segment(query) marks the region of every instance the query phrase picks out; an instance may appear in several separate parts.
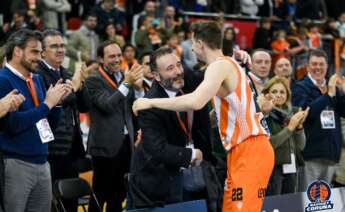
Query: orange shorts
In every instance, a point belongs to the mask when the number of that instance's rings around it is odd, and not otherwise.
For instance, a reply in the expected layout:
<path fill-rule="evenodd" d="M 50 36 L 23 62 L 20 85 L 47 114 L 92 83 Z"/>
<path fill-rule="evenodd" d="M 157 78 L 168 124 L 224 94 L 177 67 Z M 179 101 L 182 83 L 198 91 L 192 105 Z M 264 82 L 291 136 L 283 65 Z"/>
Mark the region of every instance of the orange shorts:
<path fill-rule="evenodd" d="M 265 195 L 266 188 L 274 165 L 274 151 L 269 141 L 269 137 L 263 135 L 259 136 L 251 137 L 242 142 L 238 145 L 231 149 L 227 156 L 227 178 L 224 191 L 223 208 L 223 212 L 235 212 L 239 211 L 246 212 L 259 212 L 261 209 Z"/>

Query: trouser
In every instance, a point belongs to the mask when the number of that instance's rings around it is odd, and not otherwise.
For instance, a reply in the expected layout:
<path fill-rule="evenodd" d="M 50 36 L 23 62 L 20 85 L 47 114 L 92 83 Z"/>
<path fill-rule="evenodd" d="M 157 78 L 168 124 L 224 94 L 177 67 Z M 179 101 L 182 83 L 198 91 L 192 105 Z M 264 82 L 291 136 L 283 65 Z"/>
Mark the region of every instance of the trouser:
<path fill-rule="evenodd" d="M 292 193 L 296 192 L 297 188 L 297 173 L 284 174 L 281 165 L 277 166 L 275 166 L 270 179 L 266 195 L 278 195 Z"/>
<path fill-rule="evenodd" d="M 228 166 L 226 183 L 224 191 L 223 206 L 223 212 L 235 212 L 239 211 L 248 212 L 259 212 L 261 209 L 265 195 L 266 188 L 274 165 L 274 152 L 268 137 L 263 135 L 261 136 L 254 136 L 247 139 L 231 149 L 227 156 L 227 168 Z"/>
<path fill-rule="evenodd" d="M 336 168 L 336 163 L 332 161 L 323 159 L 315 159 L 311 160 L 305 161 L 305 165 L 302 170 L 300 177 L 300 180 L 299 191 L 304 192 L 307 190 L 308 185 L 315 181 L 319 180 L 323 180 L 329 184 L 331 184 Z"/>
<path fill-rule="evenodd" d="M 78 173 L 75 161 L 69 154 L 65 155 L 50 155 L 48 156 L 48 160 L 50 165 L 51 173 L 52 184 L 56 185 L 54 184 L 56 180 L 72 178 L 78 178 Z M 63 204 L 67 212 L 77 212 L 78 204 L 78 199 L 71 200 L 63 199 L 62 200 Z M 53 208 L 52 211 L 55 211 L 55 208 Z"/>
<path fill-rule="evenodd" d="M 122 212 L 122 203 L 126 196 L 126 190 L 124 184 L 124 175 L 129 172 L 130 158 L 130 144 L 129 140 L 125 140 L 119 152 L 116 156 L 109 158 L 106 157 L 92 156 L 93 169 L 93 188 L 100 205 L 102 209 L 105 202 L 107 205 L 106 212 Z M 98 211 L 96 205 L 94 201 L 91 201 L 90 206 L 89 212 L 94 212 Z"/>
<path fill-rule="evenodd" d="M 4 159 L 5 171 L 5 190 L 4 201 L 5 211 L 12 212 L 49 212 L 51 207 L 52 194 L 50 168 L 48 162 L 41 164 L 37 164 L 31 163 L 16 159 Z"/>

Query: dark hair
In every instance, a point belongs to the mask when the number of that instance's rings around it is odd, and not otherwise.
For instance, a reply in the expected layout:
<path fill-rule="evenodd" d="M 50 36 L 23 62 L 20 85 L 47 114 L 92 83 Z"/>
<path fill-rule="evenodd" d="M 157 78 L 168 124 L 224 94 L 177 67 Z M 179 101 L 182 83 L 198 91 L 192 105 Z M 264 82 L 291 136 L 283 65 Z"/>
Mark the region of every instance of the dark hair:
<path fill-rule="evenodd" d="M 208 47 L 212 49 L 221 49 L 222 41 L 222 34 L 221 29 L 218 23 L 213 21 L 211 22 L 201 22 L 193 23 L 191 27 L 191 31 L 194 33 L 194 38 L 202 41 L 207 44 Z"/>
<path fill-rule="evenodd" d="M 106 47 L 110 45 L 115 44 L 121 49 L 118 43 L 112 40 L 107 40 L 103 42 L 98 46 L 97 51 L 97 56 L 101 58 L 105 57 L 104 56 L 104 51 L 105 47 Z"/>
<path fill-rule="evenodd" d="M 90 12 L 88 13 L 84 16 L 84 20 L 86 20 L 90 17 L 96 17 L 98 20 L 97 14 L 94 12 Z"/>
<path fill-rule="evenodd" d="M 150 51 L 145 51 L 147 52 L 143 52 L 140 57 L 139 62 L 140 60 L 140 64 L 142 64 L 144 56 L 145 57 L 146 56 L 150 56 L 152 52 Z"/>
<path fill-rule="evenodd" d="M 42 41 L 42 35 L 39 31 L 35 31 L 27 29 L 21 29 L 17 31 L 10 35 L 11 36 L 7 39 L 5 47 L 6 57 L 8 61 L 12 59 L 13 52 L 15 47 L 20 47 L 18 48 L 24 49 L 29 41 L 33 40 Z"/>
<path fill-rule="evenodd" d="M 158 49 L 151 53 L 150 58 L 150 67 L 152 71 L 154 71 L 158 72 L 157 63 L 157 59 L 163 56 L 168 54 L 172 54 L 174 52 L 173 49 L 166 47 L 162 47 Z"/>
<path fill-rule="evenodd" d="M 45 47 L 45 39 L 50 36 L 60 36 L 62 37 L 61 31 L 60 33 L 58 30 L 54 29 L 47 29 L 43 31 L 42 34 L 42 45 L 44 49 Z"/>
<path fill-rule="evenodd" d="M 314 56 L 315 57 L 321 57 L 325 58 L 326 62 L 328 61 L 328 57 L 325 51 L 324 50 L 320 50 L 315 49 L 311 50 L 310 49 L 308 56 L 308 60 L 309 62 L 310 58 Z"/>
<path fill-rule="evenodd" d="M 131 47 L 133 49 L 135 50 L 133 51 L 136 51 L 136 47 L 133 45 L 129 43 L 126 43 L 123 48 L 123 50 L 124 52 L 126 48 Z"/>

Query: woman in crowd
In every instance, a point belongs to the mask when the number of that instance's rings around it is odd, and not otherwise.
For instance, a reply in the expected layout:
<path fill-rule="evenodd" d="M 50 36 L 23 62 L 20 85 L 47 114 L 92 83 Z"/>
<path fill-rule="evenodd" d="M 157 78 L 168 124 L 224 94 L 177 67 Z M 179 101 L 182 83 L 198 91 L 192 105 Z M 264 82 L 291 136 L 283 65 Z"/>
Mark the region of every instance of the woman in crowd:
<path fill-rule="evenodd" d="M 297 181 L 298 167 L 303 165 L 303 161 L 301 152 L 304 148 L 306 140 L 303 128 L 303 124 L 308 114 L 309 109 L 303 110 L 291 106 L 291 93 L 288 81 L 286 78 L 276 76 L 267 82 L 262 92 L 266 96 L 272 97 L 273 108 L 268 115 L 267 120 L 271 135 L 270 141 L 275 151 L 275 165 L 269 184 L 267 191 L 267 195 L 274 195 L 297 192 Z"/>

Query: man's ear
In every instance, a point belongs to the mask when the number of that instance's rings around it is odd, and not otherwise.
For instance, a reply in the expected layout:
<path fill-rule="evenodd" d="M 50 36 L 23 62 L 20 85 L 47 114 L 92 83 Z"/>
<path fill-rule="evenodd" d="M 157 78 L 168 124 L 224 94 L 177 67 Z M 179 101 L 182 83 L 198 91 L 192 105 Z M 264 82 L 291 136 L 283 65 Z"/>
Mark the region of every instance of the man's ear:
<path fill-rule="evenodd" d="M 21 47 L 15 46 L 13 50 L 13 56 L 21 57 L 23 50 L 24 49 L 19 48 Z"/>

